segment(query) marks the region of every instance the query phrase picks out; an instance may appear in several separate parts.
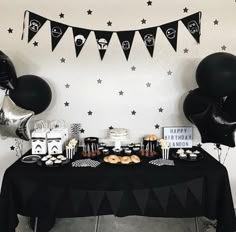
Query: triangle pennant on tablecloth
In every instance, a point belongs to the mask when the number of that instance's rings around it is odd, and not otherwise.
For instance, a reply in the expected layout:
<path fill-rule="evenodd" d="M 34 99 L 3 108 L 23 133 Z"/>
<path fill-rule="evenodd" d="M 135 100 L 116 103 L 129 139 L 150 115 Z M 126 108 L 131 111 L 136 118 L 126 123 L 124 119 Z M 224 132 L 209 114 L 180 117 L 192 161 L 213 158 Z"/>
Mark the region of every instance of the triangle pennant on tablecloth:
<path fill-rule="evenodd" d="M 78 212 L 80 207 L 84 200 L 86 196 L 87 192 L 82 190 L 70 189 L 70 196 L 72 203 L 75 215 L 76 213 L 77 215 L 77 211 Z M 72 199 L 76 199 L 75 201 Z"/>
<path fill-rule="evenodd" d="M 188 188 L 190 191 L 192 193 L 199 203 L 200 204 L 202 204 L 203 188 L 203 183 L 204 179 L 203 178 L 199 178 L 188 182 L 187 184 Z"/>
<path fill-rule="evenodd" d="M 157 198 L 158 199 L 160 204 L 164 211 L 168 210 L 167 209 L 168 203 L 169 202 L 170 188 L 169 186 L 165 186 L 167 187 L 153 188 L 153 192 L 154 192 Z"/>
<path fill-rule="evenodd" d="M 59 206 L 61 201 L 63 201 L 63 194 L 65 190 L 63 190 L 65 189 L 59 186 L 48 186 L 48 191 L 50 202 L 50 206 L 51 210 L 55 212 L 56 211 L 58 206 Z"/>
<path fill-rule="evenodd" d="M 172 186 L 171 187 L 177 198 L 181 204 L 184 208 L 186 207 L 187 199 L 187 184 L 185 183 L 179 183 L 181 184 L 177 184 Z"/>
<path fill-rule="evenodd" d="M 88 191 L 89 200 L 91 204 L 93 211 L 94 215 L 98 215 L 98 212 L 102 201 L 104 197 L 104 193 L 106 192 L 102 191 Z"/>
<path fill-rule="evenodd" d="M 112 211 L 113 209 L 113 214 L 116 215 L 120 207 L 122 196 L 123 198 L 123 191 L 106 191 L 106 194 L 111 206 Z"/>
<path fill-rule="evenodd" d="M 140 190 L 133 190 L 133 193 L 139 207 L 142 213 L 144 214 L 145 209 L 147 201 L 149 196 L 149 191 L 151 191 L 147 189 L 144 189 Z"/>

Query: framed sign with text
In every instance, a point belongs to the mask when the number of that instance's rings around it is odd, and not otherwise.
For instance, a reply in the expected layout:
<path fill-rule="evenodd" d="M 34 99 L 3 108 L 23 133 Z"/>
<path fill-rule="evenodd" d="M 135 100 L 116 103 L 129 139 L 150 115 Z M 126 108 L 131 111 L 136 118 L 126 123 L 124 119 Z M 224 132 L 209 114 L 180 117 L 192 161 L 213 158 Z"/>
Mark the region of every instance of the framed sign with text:
<path fill-rule="evenodd" d="M 170 148 L 191 148 L 192 146 L 192 127 L 164 127 L 164 138 L 169 144 Z"/>

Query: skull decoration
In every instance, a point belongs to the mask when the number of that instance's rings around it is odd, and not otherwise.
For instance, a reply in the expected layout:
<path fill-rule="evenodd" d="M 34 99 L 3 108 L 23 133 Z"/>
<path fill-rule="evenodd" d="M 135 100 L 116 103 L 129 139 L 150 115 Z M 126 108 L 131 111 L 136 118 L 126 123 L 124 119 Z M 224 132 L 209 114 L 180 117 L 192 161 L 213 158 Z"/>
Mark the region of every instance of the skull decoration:
<path fill-rule="evenodd" d="M 39 28 L 40 30 L 41 24 L 38 20 L 34 19 L 32 19 L 29 24 L 29 29 L 34 32 L 38 32 Z"/>
<path fill-rule="evenodd" d="M 166 35 L 168 39 L 174 39 L 176 36 L 176 30 L 172 28 L 170 28 L 166 31 Z"/>
<path fill-rule="evenodd" d="M 144 37 L 144 42 L 147 47 L 150 46 L 154 46 L 155 40 L 153 35 L 151 34 L 146 34 Z"/>
<path fill-rule="evenodd" d="M 53 27 L 52 30 L 52 36 L 57 38 L 61 36 L 62 35 L 62 31 L 60 27 L 56 26 L 57 27 Z"/>
<path fill-rule="evenodd" d="M 108 43 L 106 39 L 104 38 L 99 38 L 101 39 L 97 40 L 99 50 L 106 50 L 108 46 Z"/>
<path fill-rule="evenodd" d="M 77 35 L 76 35 L 74 39 L 76 47 L 77 46 L 82 46 L 85 42 L 86 41 L 85 37 L 81 34 Z"/>
<path fill-rule="evenodd" d="M 188 25 L 188 29 L 192 35 L 193 34 L 200 32 L 199 31 L 199 26 L 195 20 L 193 20 L 189 22 Z"/>
<path fill-rule="evenodd" d="M 124 41 L 123 40 L 122 45 L 123 50 L 129 50 L 130 48 L 130 42 L 128 41 Z"/>

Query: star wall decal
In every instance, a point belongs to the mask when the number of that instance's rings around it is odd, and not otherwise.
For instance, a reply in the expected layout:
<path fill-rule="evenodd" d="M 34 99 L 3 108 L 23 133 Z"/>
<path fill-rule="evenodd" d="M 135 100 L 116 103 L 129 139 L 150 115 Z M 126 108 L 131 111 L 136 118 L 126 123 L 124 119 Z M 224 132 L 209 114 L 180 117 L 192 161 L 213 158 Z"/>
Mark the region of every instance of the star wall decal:
<path fill-rule="evenodd" d="M 184 13 L 188 13 L 188 8 L 186 6 L 183 10 Z"/>
<path fill-rule="evenodd" d="M 163 112 L 163 108 L 159 108 L 158 110 L 161 114 Z"/>
<path fill-rule="evenodd" d="M 65 61 L 65 58 L 61 57 L 63 58 L 60 59 L 61 63 L 65 63 L 66 59 Z"/>
<path fill-rule="evenodd" d="M 147 83 L 146 84 L 146 85 L 148 88 L 151 87 L 151 83 L 149 82 Z"/>
<path fill-rule="evenodd" d="M 36 41 L 34 41 L 33 45 L 35 46 L 33 47 L 38 47 L 38 42 Z"/>
<path fill-rule="evenodd" d="M 87 112 L 90 117 L 93 113 L 91 110 Z"/>
<path fill-rule="evenodd" d="M 203 144 L 199 143 L 198 142 L 197 147 L 202 147 L 202 145 Z"/>
<path fill-rule="evenodd" d="M 15 150 L 15 147 L 12 145 L 10 148 L 11 151 Z"/>
<path fill-rule="evenodd" d="M 215 21 L 214 19 L 214 25 L 218 25 L 219 23 L 220 22 L 216 19 Z"/>
<path fill-rule="evenodd" d="M 121 90 L 120 92 L 119 90 L 119 95 L 122 96 L 123 96 L 124 92 Z"/>
<path fill-rule="evenodd" d="M 131 68 L 132 71 L 135 71 L 136 69 L 135 65 L 134 67 L 133 65 Z"/>
<path fill-rule="evenodd" d="M 69 88 L 71 86 L 67 83 L 65 86 L 65 88 Z"/>
<path fill-rule="evenodd" d="M 170 69 L 167 73 L 168 75 L 172 75 L 172 71 Z"/>
<path fill-rule="evenodd" d="M 152 1 L 149 0 L 147 3 L 148 6 L 152 6 Z"/>
<path fill-rule="evenodd" d="M 221 47 L 221 50 L 225 51 L 227 47 L 224 45 Z"/>
<path fill-rule="evenodd" d="M 97 81 L 98 84 L 101 84 L 102 82 L 103 81 L 99 78 Z"/>
<path fill-rule="evenodd" d="M 66 101 L 64 104 L 66 108 L 67 107 L 69 106 L 69 102 Z"/>
<path fill-rule="evenodd" d="M 189 52 L 189 49 L 186 48 L 183 50 L 185 54 Z"/>
<path fill-rule="evenodd" d="M 160 127 L 159 123 L 158 125 L 157 123 L 155 126 L 155 129 L 159 129 Z"/>
<path fill-rule="evenodd" d="M 110 125 L 109 130 L 114 129 L 114 128 L 115 127 L 111 126 Z"/>
<path fill-rule="evenodd" d="M 134 110 L 132 111 L 131 112 L 132 115 L 136 115 L 136 111 Z"/>
<path fill-rule="evenodd" d="M 107 23 L 108 26 L 112 26 L 112 22 L 109 20 Z"/>
<path fill-rule="evenodd" d="M 59 16 L 60 18 L 64 18 L 64 14 L 62 13 L 60 13 Z"/>
<path fill-rule="evenodd" d="M 89 9 L 87 12 L 88 15 L 92 15 L 92 10 Z"/>
<path fill-rule="evenodd" d="M 13 29 L 11 28 L 9 28 L 8 31 L 9 34 L 13 33 Z"/>
<path fill-rule="evenodd" d="M 83 133 L 86 131 L 82 128 L 81 130 L 80 128 L 80 132 Z"/>
<path fill-rule="evenodd" d="M 141 21 L 142 24 L 146 24 L 146 22 L 147 20 L 143 18 Z"/>

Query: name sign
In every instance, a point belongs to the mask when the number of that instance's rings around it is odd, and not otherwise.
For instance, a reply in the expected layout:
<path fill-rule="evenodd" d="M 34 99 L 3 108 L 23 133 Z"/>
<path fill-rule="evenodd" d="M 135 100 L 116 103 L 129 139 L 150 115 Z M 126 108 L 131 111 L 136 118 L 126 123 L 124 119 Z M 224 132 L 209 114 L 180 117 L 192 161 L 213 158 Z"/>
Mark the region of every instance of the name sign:
<path fill-rule="evenodd" d="M 170 147 L 173 148 L 191 148 L 192 146 L 192 127 L 164 127 L 164 139 L 168 142 Z"/>

